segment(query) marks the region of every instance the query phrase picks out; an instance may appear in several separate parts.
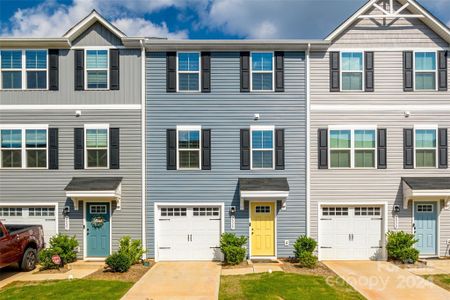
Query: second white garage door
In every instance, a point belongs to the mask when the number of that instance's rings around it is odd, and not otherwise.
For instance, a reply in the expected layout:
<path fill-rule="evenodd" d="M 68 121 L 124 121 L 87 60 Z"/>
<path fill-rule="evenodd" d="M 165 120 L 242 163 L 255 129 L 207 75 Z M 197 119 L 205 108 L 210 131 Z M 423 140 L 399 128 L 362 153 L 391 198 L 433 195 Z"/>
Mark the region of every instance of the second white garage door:
<path fill-rule="evenodd" d="M 222 214 L 220 206 L 183 206 L 171 207 L 160 206 L 157 211 L 156 222 L 157 239 L 156 242 L 157 259 L 161 261 L 180 260 L 221 260 L 221 252 L 219 247 L 222 222 Z"/>
<path fill-rule="evenodd" d="M 382 259 L 383 255 L 383 210 L 381 206 L 322 206 L 320 211 L 319 228 L 319 251 L 321 260 L 375 260 Z"/>

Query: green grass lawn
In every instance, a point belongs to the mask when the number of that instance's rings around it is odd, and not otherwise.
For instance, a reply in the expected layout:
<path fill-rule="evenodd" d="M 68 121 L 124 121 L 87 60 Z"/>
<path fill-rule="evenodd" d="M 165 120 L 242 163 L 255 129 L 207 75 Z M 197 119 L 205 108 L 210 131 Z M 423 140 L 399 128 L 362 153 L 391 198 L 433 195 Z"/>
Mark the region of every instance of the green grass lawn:
<path fill-rule="evenodd" d="M 450 291 L 450 274 L 443 274 L 441 275 L 430 275 L 422 276 L 426 279 L 443 288 Z"/>
<path fill-rule="evenodd" d="M 222 276 L 221 281 L 219 300 L 244 299 L 282 299 L 286 300 L 293 299 L 312 299 L 316 300 L 321 299 L 346 299 L 364 299 L 361 295 L 346 284 L 339 277 L 333 276 L 326 278 L 322 276 L 301 275 L 290 273 L 277 272 L 270 274 L 266 273 L 234 276 Z"/>
<path fill-rule="evenodd" d="M 31 300 L 46 299 L 50 300 L 55 299 L 62 300 L 77 299 L 87 299 L 91 300 L 98 299 L 119 299 L 130 289 L 133 284 L 132 282 L 96 280 L 81 280 L 71 280 L 42 282 L 26 283 L 17 283 L 0 291 L 0 299 L 5 300 Z"/>

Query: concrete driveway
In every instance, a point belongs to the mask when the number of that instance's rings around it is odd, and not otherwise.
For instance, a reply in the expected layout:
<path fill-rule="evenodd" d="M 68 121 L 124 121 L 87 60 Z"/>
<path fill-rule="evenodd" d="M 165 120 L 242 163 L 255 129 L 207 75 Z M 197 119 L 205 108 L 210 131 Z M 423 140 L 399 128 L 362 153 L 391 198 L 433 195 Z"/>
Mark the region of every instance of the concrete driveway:
<path fill-rule="evenodd" d="M 122 299 L 131 300 L 138 300 L 142 299 L 147 300 L 172 299 L 217 299 L 219 291 L 221 267 L 219 262 L 159 262 L 136 283 L 127 293 Z"/>
<path fill-rule="evenodd" d="M 325 261 L 324 263 L 331 269 L 365 297 L 369 299 L 378 299 L 376 300 L 387 299 L 391 300 L 398 299 L 407 299 L 409 300 L 418 299 L 422 300 L 427 299 L 441 300 L 439 299 L 450 299 L 450 293 L 444 289 L 424 279 L 394 265 L 384 261 Z"/>

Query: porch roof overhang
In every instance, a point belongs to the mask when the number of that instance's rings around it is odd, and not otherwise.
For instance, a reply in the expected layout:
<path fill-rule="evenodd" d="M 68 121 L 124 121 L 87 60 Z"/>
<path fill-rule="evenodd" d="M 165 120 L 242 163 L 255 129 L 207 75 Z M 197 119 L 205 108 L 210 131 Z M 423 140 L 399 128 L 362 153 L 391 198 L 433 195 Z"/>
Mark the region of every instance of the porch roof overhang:
<path fill-rule="evenodd" d="M 78 209 L 78 201 L 88 198 L 99 199 L 109 199 L 117 201 L 117 209 L 120 210 L 121 204 L 121 187 L 122 177 L 73 177 L 69 184 L 65 188 L 66 197 L 73 199 L 75 204 L 75 209 Z"/>
<path fill-rule="evenodd" d="M 244 210 L 245 205 L 244 204 L 245 201 L 254 200 L 277 200 L 282 201 L 282 205 L 285 206 L 287 199 L 289 195 L 289 185 L 287 179 L 283 177 L 281 178 L 240 178 L 239 181 L 240 203 L 240 209 Z"/>
<path fill-rule="evenodd" d="M 407 209 L 409 201 L 414 199 L 427 200 L 426 198 L 433 200 L 440 199 L 445 201 L 445 206 L 448 207 L 450 199 L 450 177 L 402 177 L 403 193 L 403 208 Z"/>

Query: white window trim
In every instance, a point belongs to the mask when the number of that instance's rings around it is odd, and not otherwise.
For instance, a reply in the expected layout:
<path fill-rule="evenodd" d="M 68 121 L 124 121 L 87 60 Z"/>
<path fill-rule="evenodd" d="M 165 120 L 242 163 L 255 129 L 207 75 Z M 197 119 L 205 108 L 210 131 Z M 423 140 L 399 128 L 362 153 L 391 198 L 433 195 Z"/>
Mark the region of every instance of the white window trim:
<path fill-rule="evenodd" d="M 109 124 L 85 124 L 84 127 L 84 168 L 87 169 L 109 169 L 110 165 L 110 156 L 109 152 L 110 148 L 109 138 L 110 134 L 110 130 Z M 87 139 L 87 130 L 90 129 L 106 129 L 107 131 L 107 145 L 106 149 L 107 153 L 107 166 L 105 167 L 88 167 L 88 163 L 87 154 L 88 149 L 86 141 Z M 101 150 L 104 148 L 94 148 L 97 149 Z"/>
<path fill-rule="evenodd" d="M 252 125 L 250 128 L 250 169 L 253 170 L 274 170 L 275 168 L 275 126 L 273 125 L 269 125 L 265 126 L 261 125 Z M 253 150 L 252 139 L 253 131 L 272 131 L 272 167 L 270 168 L 254 168 L 253 165 Z M 254 149 L 257 151 L 269 150 L 269 148 L 265 148 L 263 149 Z"/>
<path fill-rule="evenodd" d="M 201 73 L 202 68 L 201 61 L 201 52 L 197 51 L 178 51 L 176 55 L 176 72 L 177 76 L 176 81 L 176 90 L 177 92 L 186 93 L 194 93 L 201 92 Z M 179 68 L 179 54 L 182 53 L 194 53 L 198 54 L 199 60 L 198 64 L 199 66 L 199 70 L 197 71 L 180 71 Z M 198 90 L 180 90 L 179 87 L 179 81 L 180 83 L 179 76 L 181 74 L 198 74 L 198 81 L 199 79 L 198 86 Z"/>
<path fill-rule="evenodd" d="M 340 91 L 343 92 L 363 92 L 365 89 L 365 78 L 364 74 L 365 70 L 365 55 L 364 51 L 358 50 L 346 50 L 340 52 L 340 61 L 339 59 L 340 67 L 339 65 L 340 72 Z M 362 70 L 360 71 L 344 71 L 342 67 L 343 62 L 343 58 L 342 57 L 344 53 L 361 53 L 362 55 Z M 343 85 L 342 83 L 343 77 L 343 73 L 361 73 L 362 78 L 362 82 L 361 89 L 359 90 L 347 90 L 343 89 Z"/>
<path fill-rule="evenodd" d="M 35 125 L 31 124 L 0 124 L 0 131 L 4 129 L 7 130 L 21 130 L 21 148 L 2 148 L 0 140 L 0 169 L 9 170 L 16 170 L 20 169 L 35 170 L 33 169 L 39 170 L 48 169 L 49 157 L 49 150 L 48 152 L 49 143 L 48 124 L 39 124 Z M 26 132 L 27 129 L 46 130 L 46 167 L 27 167 L 27 163 Z M 14 150 L 21 150 L 21 167 L 7 168 L 9 167 L 3 167 L 2 163 L 3 161 L 3 149 Z M 43 149 L 42 147 L 38 149 Z M 0 137 L 1 140 L 1 134 Z"/>
<path fill-rule="evenodd" d="M 186 171 L 195 170 L 201 170 L 202 154 L 202 127 L 199 125 L 177 125 L 176 130 L 176 152 L 177 170 L 188 170 Z M 198 149 L 199 155 L 199 167 L 197 168 L 181 168 L 180 165 L 179 152 L 184 150 L 179 150 L 179 131 L 198 131 L 199 133 L 199 148 L 197 149 L 192 148 L 188 149 L 185 149 L 185 151 L 197 151 Z"/>
<path fill-rule="evenodd" d="M 102 91 L 109 90 L 110 88 L 110 48 L 104 47 L 85 47 L 84 50 L 84 84 L 85 90 L 98 91 Z M 90 50 L 100 51 L 102 50 L 107 51 L 107 66 L 105 70 L 105 68 L 87 68 L 87 51 L 91 51 Z M 88 85 L 88 77 L 87 75 L 88 71 L 105 71 L 106 69 L 107 74 L 107 87 L 105 88 L 89 88 Z"/>
<path fill-rule="evenodd" d="M 413 133 L 414 143 L 414 168 L 421 169 L 433 169 L 438 168 L 439 159 L 438 134 L 438 125 L 432 124 L 428 124 L 430 125 L 414 125 Z M 416 163 L 417 155 L 417 150 L 422 150 L 427 149 L 429 150 L 433 148 L 418 148 L 416 144 L 416 131 L 418 130 L 434 130 L 435 132 L 436 139 L 435 154 L 435 166 L 433 167 L 417 167 Z"/>
<path fill-rule="evenodd" d="M 253 92 L 259 93 L 274 92 L 275 90 L 275 52 L 273 51 L 251 51 L 250 54 L 250 62 L 249 60 L 250 68 L 250 91 Z M 258 53 L 271 53 L 272 55 L 272 71 L 255 71 L 253 70 L 252 59 L 253 54 L 257 54 Z M 272 74 L 272 89 L 270 90 L 254 90 L 253 87 L 253 73 L 266 74 Z"/>
<path fill-rule="evenodd" d="M 9 91 L 21 91 L 25 90 L 36 91 L 45 91 L 49 89 L 49 62 L 48 49 L 0 49 L 0 90 Z M 26 68 L 26 50 L 35 51 L 46 51 L 46 69 L 30 69 Z M 1 59 L 2 51 L 21 51 L 21 68 L 3 69 L 1 63 Z M 46 88 L 27 88 L 27 71 L 46 71 Z M 3 82 L 2 78 L 3 74 L 3 71 L 21 71 L 21 88 L 3 88 Z"/>
<path fill-rule="evenodd" d="M 377 169 L 378 165 L 377 160 L 378 137 L 377 126 L 371 125 L 348 125 L 350 126 L 342 125 L 335 125 L 331 126 L 328 126 L 328 146 L 329 144 L 328 151 L 328 165 L 329 169 L 336 169 L 340 170 L 351 169 L 364 170 Z M 351 133 L 351 142 L 350 144 L 351 148 L 336 148 L 337 151 L 339 149 L 344 150 L 350 150 L 350 167 L 331 167 L 331 150 L 332 152 L 331 143 L 331 131 L 335 130 L 349 130 Z M 355 141 L 354 132 L 357 130 L 375 130 L 375 148 L 355 148 Z M 375 162 L 374 167 L 355 167 L 355 150 L 365 149 L 368 150 L 374 149 L 374 158 Z"/>
<path fill-rule="evenodd" d="M 414 79 L 413 77 L 414 82 L 413 87 L 414 85 L 414 91 L 421 92 L 438 91 L 438 63 L 438 51 L 436 50 L 417 50 L 413 51 L 413 63 Z M 435 57 L 435 70 L 423 70 L 417 71 L 416 68 L 416 53 L 434 53 Z M 416 89 L 417 80 L 416 79 L 416 73 L 434 73 L 435 75 L 435 88 L 433 89 Z"/>

